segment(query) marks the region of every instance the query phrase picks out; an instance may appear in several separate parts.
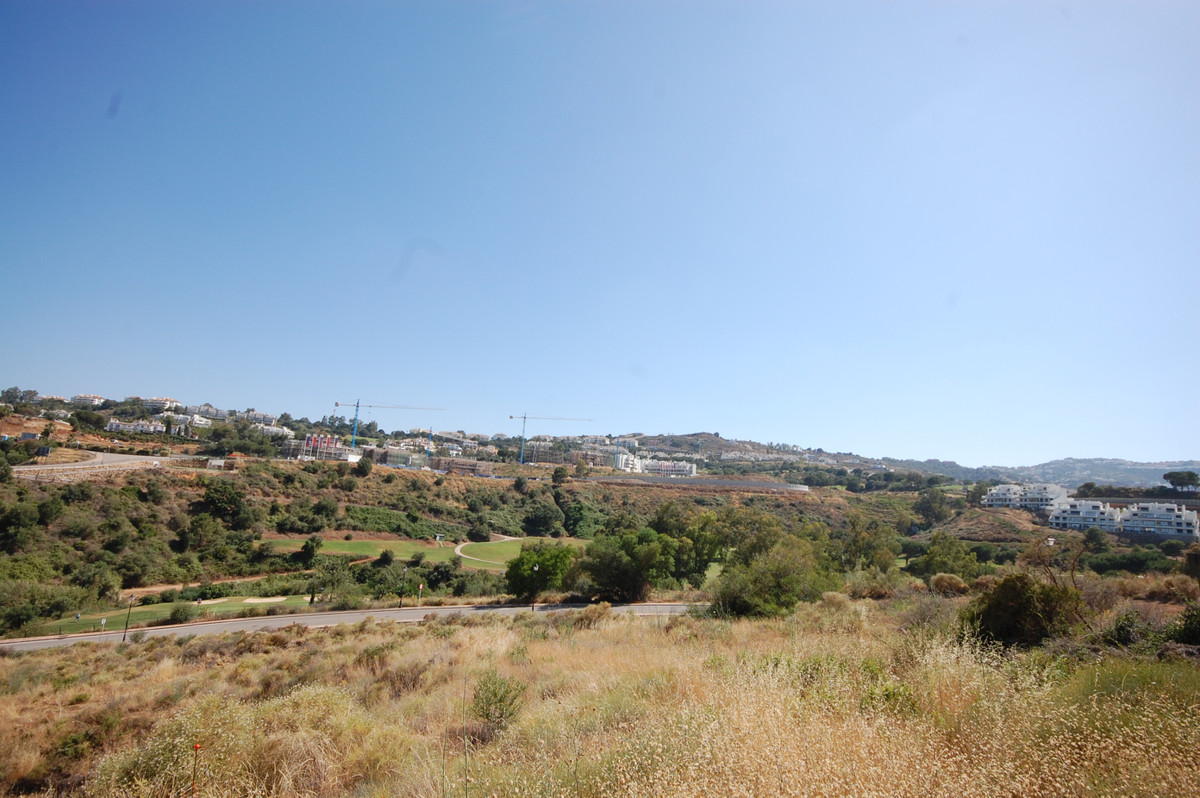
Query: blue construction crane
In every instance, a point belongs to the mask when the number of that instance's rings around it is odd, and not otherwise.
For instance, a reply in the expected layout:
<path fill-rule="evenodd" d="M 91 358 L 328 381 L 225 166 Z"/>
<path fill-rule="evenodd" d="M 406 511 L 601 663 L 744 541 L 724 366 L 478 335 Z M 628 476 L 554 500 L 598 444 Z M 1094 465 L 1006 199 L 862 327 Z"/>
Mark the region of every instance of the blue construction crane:
<path fill-rule="evenodd" d="M 354 404 L 355 412 L 351 448 L 355 448 L 356 442 L 360 407 L 381 409 L 422 410 L 444 411 L 446 408 L 418 407 L 413 406 L 360 404 L 360 400 L 356 400 Z M 335 408 L 342 406 L 349 406 L 350 403 L 346 403 L 334 402 Z"/>
<path fill-rule="evenodd" d="M 521 444 L 520 449 L 520 463 L 524 464 L 525 435 L 527 419 L 558 421 L 583 421 L 590 422 L 594 419 L 585 418 L 547 417 L 528 416 L 526 413 L 519 415 L 510 415 L 510 419 L 522 418 Z"/>

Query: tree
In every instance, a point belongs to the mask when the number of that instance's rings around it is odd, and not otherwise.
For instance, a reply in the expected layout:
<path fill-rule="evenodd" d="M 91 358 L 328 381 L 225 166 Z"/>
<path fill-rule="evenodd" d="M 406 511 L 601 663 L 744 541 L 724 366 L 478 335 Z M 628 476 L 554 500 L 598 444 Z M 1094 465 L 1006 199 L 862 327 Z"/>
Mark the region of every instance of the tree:
<path fill-rule="evenodd" d="M 304 543 L 299 553 L 299 558 L 302 564 L 306 567 L 311 567 L 319 551 L 323 544 L 323 538 L 319 535 L 313 534 Z"/>
<path fill-rule="evenodd" d="M 1098 527 L 1090 527 L 1084 532 L 1083 543 L 1086 550 L 1090 553 L 1097 554 L 1107 552 L 1110 548 L 1108 536 L 1103 530 Z"/>
<path fill-rule="evenodd" d="M 6 483 L 12 481 L 12 468 L 4 454 L 0 452 L 0 483 Z"/>
<path fill-rule="evenodd" d="M 581 564 L 583 570 L 590 575 L 596 587 L 598 596 L 609 601 L 642 601 L 654 584 L 673 578 L 676 545 L 673 539 L 658 535 L 654 530 L 646 528 L 639 531 L 600 537 L 588 546 Z"/>
<path fill-rule="evenodd" d="M 567 546 L 539 541 L 535 543 L 524 543 L 520 554 L 508 563 L 505 576 L 509 592 L 525 600 L 531 600 L 543 591 L 561 588 L 563 578 L 576 555 L 576 550 Z"/>
<path fill-rule="evenodd" d="M 526 514 L 522 522 L 522 527 L 526 534 L 533 537 L 560 536 L 562 531 L 562 524 L 565 519 L 564 513 L 554 504 L 540 501 L 534 504 Z"/>
<path fill-rule="evenodd" d="M 913 508 L 924 520 L 927 528 L 946 520 L 950 515 L 950 511 L 946 504 L 944 492 L 936 488 L 929 488 L 920 492 L 918 500 L 914 503 Z"/>
<path fill-rule="evenodd" d="M 836 589 L 836 582 L 829 573 L 820 568 L 810 542 L 790 535 L 781 540 L 766 553 L 747 564 L 735 563 L 723 570 L 714 593 L 714 608 L 720 613 L 746 616 L 771 617 L 789 614 L 799 601 L 815 601 L 824 591 Z"/>
<path fill-rule="evenodd" d="M 571 537 L 588 538 L 594 534 L 595 523 L 587 505 L 580 501 L 576 500 L 569 505 L 564 512 L 563 526 Z"/>
<path fill-rule="evenodd" d="M 201 503 L 204 509 L 214 517 L 224 521 L 231 529 L 248 529 L 254 519 L 246 502 L 244 491 L 234 483 L 223 480 L 212 480 L 207 484 Z"/>
<path fill-rule="evenodd" d="M 566 483 L 569 479 L 569 471 L 563 466 L 558 466 L 553 470 L 551 479 L 554 485 L 561 485 Z"/>
<path fill-rule="evenodd" d="M 366 478 L 371 472 L 373 467 L 373 463 L 370 459 L 363 457 L 355 464 L 354 473 L 359 477 Z"/>
<path fill-rule="evenodd" d="M 973 579 L 979 575 L 981 570 L 976 555 L 961 541 L 944 532 L 934 532 L 925 554 L 911 562 L 907 567 L 909 571 L 919 576 L 930 576 L 937 573 L 953 573 L 965 579 Z"/>
<path fill-rule="evenodd" d="M 1163 479 L 1169 483 L 1177 490 L 1191 489 L 1194 490 L 1200 485 L 1200 475 L 1193 471 L 1174 471 L 1163 474 Z"/>

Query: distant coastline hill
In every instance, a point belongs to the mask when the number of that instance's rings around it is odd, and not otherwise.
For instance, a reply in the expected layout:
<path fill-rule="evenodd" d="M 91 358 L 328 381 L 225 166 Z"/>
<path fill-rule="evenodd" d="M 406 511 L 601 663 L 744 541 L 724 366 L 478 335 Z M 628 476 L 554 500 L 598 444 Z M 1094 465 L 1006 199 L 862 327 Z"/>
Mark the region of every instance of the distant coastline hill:
<path fill-rule="evenodd" d="M 1012 467 L 988 466 L 977 468 L 962 466 L 952 461 L 929 460 L 923 461 L 886 459 L 882 462 L 896 470 L 914 470 L 976 481 L 996 479 L 1019 482 L 1045 482 L 1073 488 L 1088 482 L 1133 487 L 1146 487 L 1164 485 L 1163 474 L 1172 471 L 1200 471 L 1200 461 L 1195 460 L 1148 463 L 1102 458 L 1068 458 L 1031 466 Z"/>

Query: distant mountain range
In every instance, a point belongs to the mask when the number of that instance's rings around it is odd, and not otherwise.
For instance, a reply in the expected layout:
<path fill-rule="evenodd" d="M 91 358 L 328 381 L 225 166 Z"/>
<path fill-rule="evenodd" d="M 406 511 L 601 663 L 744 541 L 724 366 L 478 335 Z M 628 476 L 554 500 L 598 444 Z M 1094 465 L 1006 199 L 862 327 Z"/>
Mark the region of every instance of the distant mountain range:
<path fill-rule="evenodd" d="M 1031 466 L 1007 467 L 1002 466 L 966 467 L 955 462 L 932 459 L 923 461 L 891 458 L 869 458 L 845 452 L 835 453 L 777 444 L 721 438 L 717 433 L 693 433 L 684 435 L 632 436 L 639 438 L 643 449 L 657 450 L 674 455 L 703 455 L 733 461 L 742 460 L 762 462 L 780 460 L 853 469 L 875 470 L 880 463 L 895 471 L 916 471 L 927 474 L 941 474 L 961 480 L 981 481 L 994 479 L 1021 482 L 1046 482 L 1073 489 L 1087 482 L 1133 487 L 1147 487 L 1166 485 L 1163 474 L 1170 471 L 1200 471 L 1200 461 L 1177 461 L 1146 463 L 1104 458 L 1068 458 Z"/>
<path fill-rule="evenodd" d="M 976 481 L 996 479 L 1024 482 L 1047 482 L 1073 489 L 1086 482 L 1137 487 L 1147 487 L 1166 484 L 1162 477 L 1164 473 L 1171 471 L 1200 471 L 1200 461 L 1174 461 L 1151 463 L 1136 462 L 1119 459 L 1093 458 L 1067 458 L 1032 466 L 1012 467 L 991 466 L 972 468 L 960 465 L 952 461 L 929 460 L 923 461 L 884 458 L 883 462 L 891 468 L 898 470 L 914 470 Z"/>

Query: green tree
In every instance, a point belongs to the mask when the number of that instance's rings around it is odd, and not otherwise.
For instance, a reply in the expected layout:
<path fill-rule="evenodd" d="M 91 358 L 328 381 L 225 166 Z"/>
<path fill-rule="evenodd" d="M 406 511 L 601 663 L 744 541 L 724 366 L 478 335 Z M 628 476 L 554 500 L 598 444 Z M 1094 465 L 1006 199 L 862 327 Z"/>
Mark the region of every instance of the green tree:
<path fill-rule="evenodd" d="M 1163 477 L 1171 486 L 1177 490 L 1190 489 L 1196 489 L 1200 484 L 1200 475 L 1193 471 L 1174 471 L 1165 473 Z"/>
<path fill-rule="evenodd" d="M 981 481 L 973 484 L 966 492 L 966 501 L 969 506 L 976 507 L 980 506 L 983 498 L 985 497 L 989 489 L 989 484 Z"/>
<path fill-rule="evenodd" d="M 373 466 L 373 462 L 369 459 L 365 457 L 359 459 L 354 468 L 354 474 L 363 478 L 367 477 L 371 473 Z"/>
<path fill-rule="evenodd" d="M 934 533 L 925 554 L 911 562 L 908 567 L 909 571 L 919 576 L 931 576 L 938 573 L 953 573 L 969 581 L 980 575 L 981 570 L 975 553 L 969 550 L 966 544 L 946 533 L 938 531 Z"/>
<path fill-rule="evenodd" d="M 320 549 L 323 545 L 323 538 L 319 535 L 313 534 L 304 543 L 299 553 L 300 562 L 306 567 L 311 567 Z"/>
<path fill-rule="evenodd" d="M 918 513 L 924 520 L 927 528 L 942 522 L 950 517 L 950 511 L 946 503 L 945 494 L 938 488 L 929 488 L 922 491 L 913 506 L 914 511 Z"/>
<path fill-rule="evenodd" d="M 596 524 L 588 505 L 580 501 L 576 500 L 569 505 L 564 512 L 564 518 L 563 525 L 568 534 L 573 537 L 584 538 L 589 538 L 593 536 Z"/>
<path fill-rule="evenodd" d="M 0 483 L 6 483 L 12 481 L 12 468 L 6 456 L 2 453 L 0 453 Z"/>
<path fill-rule="evenodd" d="M 794 536 L 787 536 L 774 545 L 768 552 L 746 564 L 735 562 L 723 571 L 714 592 L 713 606 L 718 613 L 744 616 L 771 617 L 789 614 L 799 601 L 815 601 L 823 592 L 837 588 L 836 580 L 820 567 L 810 542 Z"/>
<path fill-rule="evenodd" d="M 535 503 L 527 512 L 522 522 L 522 527 L 526 535 L 537 537 L 553 536 L 557 537 L 561 535 L 562 527 L 565 517 L 563 513 L 555 504 L 540 501 Z"/>
<path fill-rule="evenodd" d="M 1108 535 L 1101 529 L 1097 527 L 1090 527 L 1084 532 L 1083 543 L 1086 550 L 1090 553 L 1097 554 L 1109 551 L 1111 547 L 1109 542 Z"/>
<path fill-rule="evenodd" d="M 218 479 L 207 482 L 202 500 L 203 508 L 212 516 L 224 522 L 232 529 L 247 529 L 253 521 L 253 517 L 245 498 L 244 490 L 230 481 Z"/>
<path fill-rule="evenodd" d="M 639 531 L 599 537 L 588 546 L 581 564 L 582 570 L 592 578 L 600 598 L 611 601 L 639 601 L 644 599 L 653 585 L 672 578 L 675 567 L 674 556 L 676 545 L 673 539 L 661 535 L 648 528 Z"/>
<path fill-rule="evenodd" d="M 553 470 L 551 479 L 554 485 L 561 485 L 566 483 L 569 479 L 569 471 L 563 466 L 558 466 Z"/>
<path fill-rule="evenodd" d="M 524 600 L 532 600 L 542 591 L 560 589 L 563 578 L 577 554 L 576 550 L 567 546 L 539 541 L 535 543 L 525 542 L 519 555 L 508 563 L 505 576 L 509 592 Z"/>

